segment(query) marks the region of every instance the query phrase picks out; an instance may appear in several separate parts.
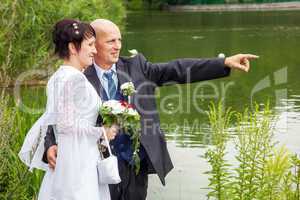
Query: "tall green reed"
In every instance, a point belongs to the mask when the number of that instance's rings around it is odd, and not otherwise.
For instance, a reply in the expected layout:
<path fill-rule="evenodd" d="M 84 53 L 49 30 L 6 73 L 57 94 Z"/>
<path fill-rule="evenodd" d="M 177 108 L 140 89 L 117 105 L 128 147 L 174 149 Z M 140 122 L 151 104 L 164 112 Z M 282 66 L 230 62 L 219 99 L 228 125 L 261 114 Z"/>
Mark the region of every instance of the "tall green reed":
<path fill-rule="evenodd" d="M 295 188 L 292 194 L 292 196 L 293 198 L 290 199 L 295 199 L 299 200 L 300 198 L 300 157 L 296 154 L 292 156 L 292 170 L 294 175 L 291 177 L 291 181 L 288 183 L 291 184 Z"/>
<path fill-rule="evenodd" d="M 25 135 L 39 115 L 34 115 L 27 113 L 22 112 L 18 107 L 12 106 L 9 98 L 4 92 L 0 97 L 0 109 L 1 113 L 0 118 L 0 158 L 1 162 L 0 169 L 0 199 L 11 200 L 19 199 L 23 200 L 27 200 L 36 199 L 40 185 L 43 174 L 43 172 L 36 170 L 32 173 L 28 171 L 27 167 L 19 160 L 18 153 L 23 143 Z M 33 101 L 31 106 L 34 107 L 40 106 Z"/>
<path fill-rule="evenodd" d="M 226 199 L 226 196 L 228 196 L 228 188 L 231 186 L 227 184 L 230 178 L 230 174 L 229 170 L 231 165 L 225 160 L 226 150 L 226 145 L 229 139 L 228 127 L 230 124 L 233 113 L 229 110 L 224 112 L 221 102 L 217 106 L 217 107 L 213 104 L 211 104 L 209 114 L 208 112 L 209 120 L 211 125 L 212 139 L 212 143 L 214 146 L 207 151 L 204 157 L 208 160 L 212 168 L 211 171 L 206 172 L 211 176 L 209 178 L 210 184 L 209 186 L 211 190 L 208 194 L 209 198 L 213 197 L 221 200 Z"/>
<path fill-rule="evenodd" d="M 210 184 L 209 185 L 210 191 L 207 195 L 209 199 L 252 200 L 300 200 L 299 189 L 299 159 L 297 155 L 293 155 L 283 146 L 279 148 L 274 140 L 273 135 L 274 128 L 273 127 L 274 116 L 267 104 L 263 110 L 260 110 L 258 106 L 252 112 L 247 109 L 242 113 L 233 113 L 229 110 L 224 111 L 220 102 L 217 110 L 214 105 L 210 107 L 209 116 L 213 140 L 214 147 L 206 151 L 206 157 L 212 169 L 208 172 Z M 225 159 L 227 153 L 225 148 L 233 142 L 235 151 L 235 160 L 231 163 Z M 233 124 L 229 124 L 233 116 L 235 117 L 235 128 L 230 128 Z M 232 135 L 227 130 L 229 128 L 234 130 Z"/>
<path fill-rule="evenodd" d="M 253 113 L 246 109 L 244 113 L 240 113 L 236 114 L 237 120 L 236 130 L 235 147 L 238 153 L 235 157 L 239 163 L 239 168 L 234 169 L 237 175 L 233 178 L 234 182 L 233 187 L 233 192 L 237 197 L 234 199 L 255 199 L 258 190 L 265 186 L 265 171 L 264 167 L 266 163 L 268 157 L 270 157 L 273 149 L 274 145 L 272 141 L 272 132 L 270 132 L 272 119 L 270 111 L 268 107 L 262 112 L 259 111 L 257 106 L 256 109 Z"/>

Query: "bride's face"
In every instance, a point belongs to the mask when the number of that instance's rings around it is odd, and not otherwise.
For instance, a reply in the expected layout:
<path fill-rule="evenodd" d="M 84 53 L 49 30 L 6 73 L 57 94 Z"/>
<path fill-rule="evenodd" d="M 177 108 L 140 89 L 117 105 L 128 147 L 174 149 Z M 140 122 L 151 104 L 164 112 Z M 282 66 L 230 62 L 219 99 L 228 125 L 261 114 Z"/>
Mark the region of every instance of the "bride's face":
<path fill-rule="evenodd" d="M 92 38 L 85 39 L 82 41 L 80 51 L 79 49 L 78 55 L 78 59 L 80 64 L 84 69 L 93 63 L 94 55 L 95 53 L 96 55 L 97 51 L 95 47 L 95 39 L 94 37 L 90 37 Z"/>

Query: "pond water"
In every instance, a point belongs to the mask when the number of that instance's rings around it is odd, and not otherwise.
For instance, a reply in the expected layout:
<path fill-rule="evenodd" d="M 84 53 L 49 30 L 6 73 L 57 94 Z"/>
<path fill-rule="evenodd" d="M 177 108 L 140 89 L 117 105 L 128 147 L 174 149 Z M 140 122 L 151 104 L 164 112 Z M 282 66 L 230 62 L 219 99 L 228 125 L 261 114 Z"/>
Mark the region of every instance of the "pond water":
<path fill-rule="evenodd" d="M 230 77 L 212 81 L 182 85 L 166 86 L 157 90 L 156 95 L 161 119 L 162 127 L 166 132 L 170 154 L 175 165 L 175 169 L 167 176 L 166 186 L 162 187 L 156 175 L 150 177 L 148 200 L 180 200 L 185 199 L 194 200 L 205 199 L 208 183 L 207 176 L 203 174 L 209 167 L 202 156 L 211 141 L 206 114 L 210 102 L 223 99 L 225 107 L 232 107 L 233 110 L 242 111 L 247 107 L 252 108 L 253 103 L 264 104 L 269 100 L 270 104 L 276 115 L 276 139 L 285 144 L 293 151 L 300 153 L 300 136 L 299 132 L 300 124 L 300 58 L 298 54 L 300 50 L 300 12 L 295 11 L 285 12 L 279 12 L 191 13 L 180 13 L 158 12 L 141 13 L 137 12 L 129 13 L 126 22 L 126 30 L 123 34 L 123 55 L 129 55 L 128 50 L 135 49 L 144 54 L 147 59 L 152 62 L 163 62 L 177 58 L 216 57 L 220 52 L 228 56 L 237 53 L 251 53 L 259 55 L 259 59 L 251 63 L 251 71 L 247 73 L 233 71 Z M 44 91 L 38 88 L 21 89 L 23 102 L 36 102 L 36 105 L 43 105 L 44 99 Z"/>
<path fill-rule="evenodd" d="M 232 107 L 233 110 L 242 111 L 247 107 L 252 108 L 253 103 L 264 104 L 269 100 L 270 104 L 276 115 L 276 132 L 275 139 L 286 145 L 293 151 L 300 153 L 300 136 L 299 132 L 300 124 L 300 58 L 298 54 L 300 50 L 300 12 L 294 11 L 290 12 L 270 12 L 180 13 L 159 12 L 141 13 L 130 13 L 128 16 L 123 46 L 123 54 L 129 54 L 125 51 L 132 49 L 136 49 L 152 62 L 163 62 L 177 58 L 210 57 L 216 57 L 220 52 L 228 56 L 237 53 L 252 53 L 261 56 L 258 60 L 251 63 L 251 71 L 247 74 L 236 71 L 232 72 L 231 76 L 223 79 L 179 86 L 168 86 L 160 88 L 157 92 L 157 102 L 159 106 L 162 126 L 167 133 L 168 145 L 175 168 L 168 176 L 166 188 L 161 186 L 156 176 L 152 176 L 150 180 L 148 199 L 153 200 L 164 199 L 168 200 L 197 199 L 205 199 L 208 183 L 207 176 L 202 174 L 209 168 L 202 156 L 205 151 L 205 147 L 210 144 L 210 136 L 207 126 L 208 121 L 205 113 L 208 109 L 209 101 L 225 100 L 225 107 Z"/>

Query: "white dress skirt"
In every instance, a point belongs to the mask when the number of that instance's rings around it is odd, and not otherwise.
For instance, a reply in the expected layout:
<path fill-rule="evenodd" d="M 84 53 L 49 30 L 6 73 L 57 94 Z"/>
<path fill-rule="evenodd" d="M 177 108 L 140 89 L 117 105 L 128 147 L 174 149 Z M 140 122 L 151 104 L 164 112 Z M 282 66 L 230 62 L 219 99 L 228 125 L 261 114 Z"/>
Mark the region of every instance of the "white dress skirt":
<path fill-rule="evenodd" d="M 109 189 L 107 184 L 99 184 L 98 182 L 96 165 L 99 158 L 99 151 L 97 145 L 97 141 L 102 135 L 101 128 L 95 126 L 99 108 L 101 104 L 101 100 L 93 87 L 86 78 L 82 72 L 70 66 L 62 65 L 51 77 L 47 85 L 47 102 L 46 111 L 30 130 L 26 136 L 25 140 L 19 155 L 22 161 L 30 167 L 30 170 L 37 168 L 42 169 L 46 171 L 39 193 L 38 200 L 110 200 L 110 196 Z M 42 162 L 42 157 L 44 150 L 44 137 L 48 125 L 54 125 L 55 135 L 57 142 L 57 157 L 55 170 L 51 170 L 48 165 Z"/>

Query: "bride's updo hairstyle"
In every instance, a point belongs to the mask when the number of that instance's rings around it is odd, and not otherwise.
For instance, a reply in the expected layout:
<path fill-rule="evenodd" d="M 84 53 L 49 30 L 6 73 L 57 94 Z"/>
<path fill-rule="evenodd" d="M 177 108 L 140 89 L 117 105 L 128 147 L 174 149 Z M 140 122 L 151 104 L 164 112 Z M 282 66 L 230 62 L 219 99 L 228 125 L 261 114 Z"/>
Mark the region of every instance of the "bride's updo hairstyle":
<path fill-rule="evenodd" d="M 53 42 L 55 46 L 55 54 L 59 56 L 59 57 L 63 59 L 67 58 L 68 59 L 70 55 L 69 51 L 68 46 L 69 43 L 73 43 L 77 51 L 79 51 L 81 47 L 81 44 L 84 39 L 87 39 L 92 37 L 96 37 L 96 34 L 94 30 L 89 24 L 81 22 L 76 20 L 70 19 L 64 19 L 62 20 L 57 22 L 54 27 L 52 34 L 53 38 Z"/>

